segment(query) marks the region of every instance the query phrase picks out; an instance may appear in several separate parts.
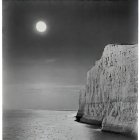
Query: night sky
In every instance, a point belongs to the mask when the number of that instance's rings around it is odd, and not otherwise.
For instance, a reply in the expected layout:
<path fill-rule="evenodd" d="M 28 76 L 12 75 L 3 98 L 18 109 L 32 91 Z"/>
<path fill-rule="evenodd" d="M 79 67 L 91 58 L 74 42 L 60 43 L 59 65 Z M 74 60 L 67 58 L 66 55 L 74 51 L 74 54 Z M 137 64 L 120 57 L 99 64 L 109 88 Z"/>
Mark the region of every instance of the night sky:
<path fill-rule="evenodd" d="M 112 43 L 134 44 L 137 43 L 137 32 L 138 28 L 137 21 L 137 0 L 105 0 L 93 1 L 79 0 L 63 1 L 47 0 L 49 1 L 39 0 L 22 0 L 4 0 L 3 3 L 3 88 L 4 108 L 13 109 L 78 109 L 78 101 L 79 91 L 86 83 L 86 73 L 94 64 L 96 60 L 100 59 L 105 45 Z M 35 28 L 35 23 L 40 20 L 45 21 L 49 29 L 43 34 L 38 33 Z"/>

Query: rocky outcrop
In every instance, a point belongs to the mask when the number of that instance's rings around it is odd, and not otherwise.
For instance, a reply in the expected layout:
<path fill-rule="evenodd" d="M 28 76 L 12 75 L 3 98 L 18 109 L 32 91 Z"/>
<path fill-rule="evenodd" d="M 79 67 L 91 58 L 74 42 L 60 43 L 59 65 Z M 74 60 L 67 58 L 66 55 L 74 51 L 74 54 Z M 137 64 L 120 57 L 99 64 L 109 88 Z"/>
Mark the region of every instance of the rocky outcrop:
<path fill-rule="evenodd" d="M 77 121 L 80 121 L 81 117 L 85 114 L 82 113 L 84 113 L 85 101 L 86 97 L 85 99 L 86 95 L 86 94 L 85 90 L 81 90 L 80 92 L 79 99 L 79 107 L 76 117 Z"/>
<path fill-rule="evenodd" d="M 137 133 L 137 116 L 138 108 L 137 110 L 138 84 L 138 49 L 138 45 L 126 45 L 108 44 L 105 48 L 103 53 L 101 59 L 96 62 L 95 66 L 90 69 L 87 74 L 87 82 L 85 92 L 83 96 L 81 94 L 80 100 L 79 111 L 81 115 L 80 117 L 80 121 L 83 122 L 102 125 L 102 130 L 107 131 L 111 131 L 116 132 L 133 134 Z"/>

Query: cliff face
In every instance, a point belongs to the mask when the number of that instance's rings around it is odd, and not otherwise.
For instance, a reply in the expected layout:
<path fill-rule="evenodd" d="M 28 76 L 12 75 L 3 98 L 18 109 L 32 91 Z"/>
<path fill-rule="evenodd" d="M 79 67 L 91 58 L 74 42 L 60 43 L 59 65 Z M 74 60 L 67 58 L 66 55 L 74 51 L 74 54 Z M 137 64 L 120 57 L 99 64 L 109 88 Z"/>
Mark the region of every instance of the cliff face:
<path fill-rule="evenodd" d="M 137 85 L 138 77 L 138 67 L 137 69 L 138 63 L 138 45 L 117 45 L 111 44 L 106 46 L 102 55 L 101 59 L 96 62 L 95 66 L 90 69 L 87 74 L 87 81 L 85 95 L 80 98 L 84 103 L 80 101 L 80 106 L 84 106 L 81 113 L 82 115 L 80 121 L 95 124 L 102 124 L 102 130 L 109 131 L 119 132 L 124 133 L 137 133 L 137 103 L 138 83 Z"/>

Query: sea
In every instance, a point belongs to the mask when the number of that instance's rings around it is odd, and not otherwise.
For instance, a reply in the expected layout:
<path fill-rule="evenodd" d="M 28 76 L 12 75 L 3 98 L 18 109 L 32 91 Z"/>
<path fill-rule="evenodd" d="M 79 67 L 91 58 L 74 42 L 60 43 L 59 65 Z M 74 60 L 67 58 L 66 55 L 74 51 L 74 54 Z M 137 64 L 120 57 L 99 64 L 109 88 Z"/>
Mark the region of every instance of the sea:
<path fill-rule="evenodd" d="M 75 120 L 76 111 L 62 111 L 42 110 L 4 110 L 3 113 L 3 140 L 136 140 L 136 138 L 126 136 L 119 134 L 106 132 L 102 132 L 100 127 L 98 126 L 90 125 L 82 123 L 80 123 L 76 121 Z"/>

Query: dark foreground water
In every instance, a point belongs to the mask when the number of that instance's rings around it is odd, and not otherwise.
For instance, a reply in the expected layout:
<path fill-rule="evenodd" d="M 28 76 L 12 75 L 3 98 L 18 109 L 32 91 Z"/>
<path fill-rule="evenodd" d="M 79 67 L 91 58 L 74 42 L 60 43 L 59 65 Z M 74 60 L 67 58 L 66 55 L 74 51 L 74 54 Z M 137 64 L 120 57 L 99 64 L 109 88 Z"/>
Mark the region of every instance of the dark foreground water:
<path fill-rule="evenodd" d="M 9 111 L 4 111 L 3 120 L 3 140 L 134 140 L 134 138 L 128 137 L 118 134 L 103 132 L 101 131 L 99 127 L 95 126 L 91 126 L 89 125 L 76 122 L 75 119 L 76 112 L 72 111 L 53 111 L 33 110 L 13 110 Z"/>

